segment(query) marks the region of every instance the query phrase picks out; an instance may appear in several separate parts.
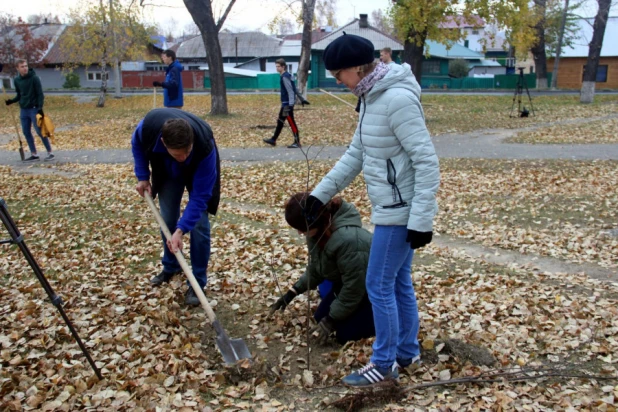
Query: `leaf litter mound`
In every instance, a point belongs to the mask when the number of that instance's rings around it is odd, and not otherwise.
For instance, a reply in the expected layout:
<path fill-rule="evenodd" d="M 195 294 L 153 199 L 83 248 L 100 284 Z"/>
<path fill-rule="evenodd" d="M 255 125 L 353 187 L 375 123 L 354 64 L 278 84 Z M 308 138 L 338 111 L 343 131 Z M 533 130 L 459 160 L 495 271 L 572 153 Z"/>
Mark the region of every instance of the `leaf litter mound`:
<path fill-rule="evenodd" d="M 296 165 L 278 164 L 270 167 L 236 169 L 224 166 L 224 201 L 221 214 L 212 220 L 213 244 L 208 295 L 230 336 L 244 338 L 256 356 L 253 366 L 226 370 L 213 343 L 213 335 L 200 308 L 188 309 L 182 304 L 185 281 L 178 276 L 166 287 L 152 288 L 147 281 L 159 271 L 160 239 L 156 223 L 135 191 L 130 165 L 56 166 L 59 170 L 80 176 L 24 175 L 0 166 L 3 195 L 27 242 L 58 294 L 64 298 L 67 312 L 106 378 L 97 382 L 79 350 L 17 249 L 4 246 L 0 259 L 1 287 L 0 291 L 1 403 L 3 409 L 75 410 L 84 408 L 150 410 L 157 407 L 183 410 L 316 409 L 325 398 L 347 395 L 339 385 L 339 379 L 369 361 L 372 338 L 344 346 L 317 347 L 306 343 L 307 305 L 318 305 L 315 295 L 299 297 L 284 313 L 268 318 L 268 306 L 303 272 L 307 253 L 301 239 L 288 230 L 282 216 L 234 206 L 241 203 L 279 209 L 287 195 L 303 185 Z M 421 316 L 420 342 L 426 354 L 435 351 L 438 360 L 402 374 L 402 387 L 487 373 L 497 367 L 536 367 L 547 363 L 557 366 L 575 360 L 603 375 L 614 375 L 617 338 L 616 285 L 592 281 L 584 276 L 531 272 L 527 269 L 496 267 L 453 251 L 432 246 L 415 255 L 414 279 Z M 399 400 L 399 408 L 413 405 L 430 408 L 473 409 L 481 408 L 542 409 L 552 405 L 577 408 L 606 408 L 612 405 L 616 390 L 597 378 L 554 383 L 550 386 L 527 383 L 493 382 L 455 389 L 425 388 L 408 392 Z M 368 204 L 359 178 L 344 194 L 367 217 Z M 496 367 L 480 363 L 456 344 L 486 349 L 497 362 Z M 457 178 L 458 171 L 446 162 L 445 173 L 460 182 L 478 183 L 473 179 Z M 470 198 L 451 198 L 451 208 L 456 209 Z M 605 165 L 578 165 L 574 172 L 590 167 L 604 169 Z M 503 179 L 503 173 L 485 173 L 488 179 Z M 318 176 L 331 165 L 315 165 Z M 517 180 L 527 168 L 514 168 Z M 312 351 L 310 371 L 306 359 L 307 349 Z M 398 406 L 388 403 L 380 407 L 397 411 Z M 474 191 L 459 183 L 461 193 Z M 454 191 L 446 178 L 444 191 Z M 448 227 L 448 214 L 439 218 Z"/>

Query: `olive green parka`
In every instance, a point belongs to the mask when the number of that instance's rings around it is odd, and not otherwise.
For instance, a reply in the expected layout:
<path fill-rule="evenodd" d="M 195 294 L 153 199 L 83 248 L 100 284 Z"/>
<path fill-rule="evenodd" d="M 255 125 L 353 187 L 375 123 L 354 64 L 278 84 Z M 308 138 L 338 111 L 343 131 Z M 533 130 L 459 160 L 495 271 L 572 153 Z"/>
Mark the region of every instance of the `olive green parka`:
<path fill-rule="evenodd" d="M 372 236 L 362 225 L 360 214 L 352 204 L 343 202 L 341 207 L 334 216 L 331 225 L 332 235 L 322 250 L 317 244 L 317 239 L 307 237 L 307 244 L 311 257 L 306 271 L 293 286 L 300 295 L 309 289 L 315 289 L 323 280 L 329 280 L 333 283 L 333 287 L 336 297 L 330 308 L 330 317 L 336 321 L 341 321 L 353 314 L 363 299 L 366 293 L 365 281 Z"/>

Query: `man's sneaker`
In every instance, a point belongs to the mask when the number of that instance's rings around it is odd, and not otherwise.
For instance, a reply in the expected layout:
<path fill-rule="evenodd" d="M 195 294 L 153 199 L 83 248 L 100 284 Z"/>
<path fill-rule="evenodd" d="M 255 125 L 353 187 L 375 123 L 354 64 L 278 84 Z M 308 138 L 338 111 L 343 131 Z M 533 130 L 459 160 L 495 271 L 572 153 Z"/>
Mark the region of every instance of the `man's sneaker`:
<path fill-rule="evenodd" d="M 343 378 L 342 383 L 347 386 L 358 387 L 369 386 L 383 381 L 388 379 L 397 380 L 399 376 L 397 368 L 389 368 L 383 369 L 378 367 L 371 362 L 364 367 Z"/>
<path fill-rule="evenodd" d="M 40 159 L 41 158 L 37 155 L 31 155 L 31 156 L 23 160 L 27 162 L 28 161 L 36 161 Z"/>
<path fill-rule="evenodd" d="M 289 148 L 299 148 L 301 147 L 300 143 L 296 142 L 294 142 L 294 143 L 286 147 Z"/>
<path fill-rule="evenodd" d="M 54 159 L 55 157 L 55 155 L 50 153 L 45 159 L 44 157 L 44 161 L 50 161 Z"/>
<path fill-rule="evenodd" d="M 172 278 L 174 276 L 180 272 L 168 272 L 164 270 L 150 280 L 150 283 L 154 286 L 158 286 L 164 283 L 168 283 Z"/>
<path fill-rule="evenodd" d="M 272 138 L 268 139 L 263 139 L 264 142 L 272 146 L 276 146 L 276 140 Z"/>
<path fill-rule="evenodd" d="M 411 364 L 420 365 L 423 363 L 421 362 L 420 354 L 410 359 L 405 359 L 397 358 L 394 364 L 393 365 L 393 370 L 401 368 L 404 369 L 408 368 Z"/>
<path fill-rule="evenodd" d="M 192 287 L 189 287 L 186 293 L 185 294 L 185 304 L 189 306 L 198 306 L 200 305 L 200 301 Z"/>

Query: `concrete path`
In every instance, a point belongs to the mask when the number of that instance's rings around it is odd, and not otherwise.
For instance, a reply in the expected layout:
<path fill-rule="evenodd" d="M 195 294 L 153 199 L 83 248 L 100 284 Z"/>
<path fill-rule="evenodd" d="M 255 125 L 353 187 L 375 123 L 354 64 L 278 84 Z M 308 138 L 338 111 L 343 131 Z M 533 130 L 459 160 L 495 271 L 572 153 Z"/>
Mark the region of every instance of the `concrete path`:
<path fill-rule="evenodd" d="M 509 138 L 522 131 L 529 131 L 557 124 L 579 124 L 617 117 L 614 115 L 605 117 L 569 120 L 555 123 L 538 124 L 525 129 L 499 129 L 485 130 L 463 134 L 448 134 L 432 137 L 439 158 L 474 158 L 497 159 L 556 159 L 579 160 L 618 160 L 618 144 L 529 144 L 505 143 Z M 291 149 L 282 146 L 274 148 L 270 147 L 250 148 L 221 148 L 220 153 L 223 161 L 247 163 L 254 162 L 292 161 L 305 160 L 305 155 L 301 150 Z M 132 156 L 129 149 L 108 149 L 106 150 L 89 150 L 67 151 L 60 150 L 56 152 L 56 162 L 65 163 L 125 163 L 132 162 Z M 304 148 L 308 158 L 322 160 L 337 159 L 345 152 L 346 147 L 317 146 Z M 20 159 L 17 151 L 10 152 L 0 149 L 0 164 L 17 167 L 24 166 Z"/>

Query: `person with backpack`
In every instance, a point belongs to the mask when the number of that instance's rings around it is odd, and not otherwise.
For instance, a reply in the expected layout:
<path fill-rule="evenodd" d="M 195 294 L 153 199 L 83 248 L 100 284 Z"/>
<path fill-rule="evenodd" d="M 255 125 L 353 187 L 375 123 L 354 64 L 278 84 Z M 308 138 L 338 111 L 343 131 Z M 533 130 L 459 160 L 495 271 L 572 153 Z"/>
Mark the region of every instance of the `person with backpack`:
<path fill-rule="evenodd" d="M 276 142 L 282 130 L 286 119 L 290 126 L 294 139 L 293 143 L 286 147 L 291 148 L 300 148 L 301 146 L 298 128 L 294 118 L 294 108 L 297 92 L 292 76 L 287 70 L 287 65 L 285 60 L 281 58 L 276 60 L 276 69 L 280 76 L 280 89 L 281 105 L 274 134 L 271 138 L 262 140 L 272 146 L 276 146 Z"/>

